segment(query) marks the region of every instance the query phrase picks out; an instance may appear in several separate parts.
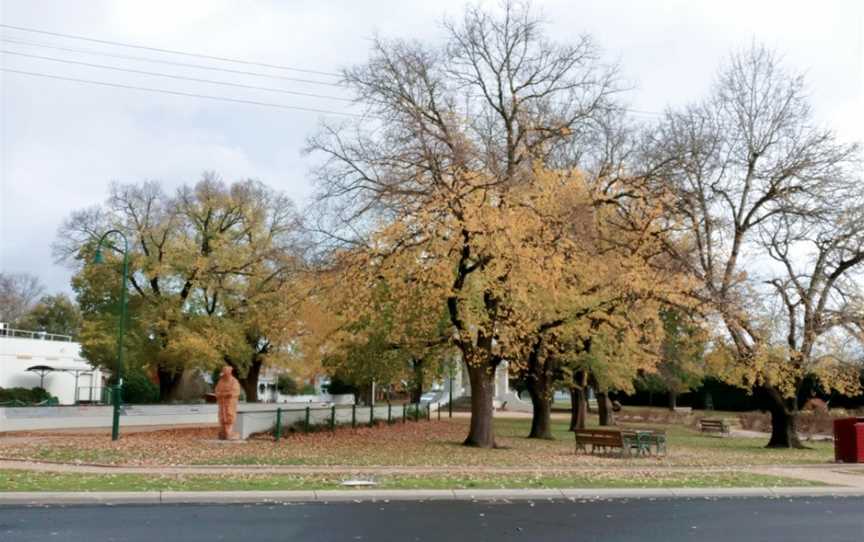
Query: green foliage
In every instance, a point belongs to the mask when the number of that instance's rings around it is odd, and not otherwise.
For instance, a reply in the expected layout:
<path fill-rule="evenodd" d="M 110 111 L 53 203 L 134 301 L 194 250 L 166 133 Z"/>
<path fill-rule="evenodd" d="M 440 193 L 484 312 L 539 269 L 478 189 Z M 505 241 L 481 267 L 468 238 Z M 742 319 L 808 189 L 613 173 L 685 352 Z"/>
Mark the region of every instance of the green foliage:
<path fill-rule="evenodd" d="M 124 403 L 139 404 L 144 404 L 159 402 L 159 390 L 158 386 L 151 382 L 149 378 L 143 373 L 139 371 L 134 371 L 124 376 L 122 390 L 122 398 Z"/>
<path fill-rule="evenodd" d="M 646 390 L 669 392 L 677 394 L 686 392 L 699 386 L 706 374 L 705 352 L 708 341 L 707 334 L 694 319 L 678 310 L 664 309 L 661 313 L 664 331 L 664 337 L 661 348 L 662 357 L 655 373 L 647 373 L 642 376 L 641 386 Z"/>
<path fill-rule="evenodd" d="M 284 395 L 298 395 L 299 387 L 296 380 L 287 374 L 280 374 L 277 379 L 277 390 Z"/>
<path fill-rule="evenodd" d="M 349 383 L 344 381 L 337 377 L 332 377 L 327 387 L 327 392 L 333 395 L 352 394 L 357 393 L 357 387 Z"/>
<path fill-rule="evenodd" d="M 65 294 L 43 296 L 38 303 L 23 317 L 15 325 L 26 330 L 73 336 L 77 337 L 81 328 L 81 314 L 76 304 Z"/>
<path fill-rule="evenodd" d="M 45 389 L 39 387 L 33 388 L 27 388 L 17 387 L 15 388 L 0 388 L 0 404 L 9 403 L 22 403 L 27 405 L 31 405 L 52 400 L 56 403 L 57 399 L 49 394 Z"/>

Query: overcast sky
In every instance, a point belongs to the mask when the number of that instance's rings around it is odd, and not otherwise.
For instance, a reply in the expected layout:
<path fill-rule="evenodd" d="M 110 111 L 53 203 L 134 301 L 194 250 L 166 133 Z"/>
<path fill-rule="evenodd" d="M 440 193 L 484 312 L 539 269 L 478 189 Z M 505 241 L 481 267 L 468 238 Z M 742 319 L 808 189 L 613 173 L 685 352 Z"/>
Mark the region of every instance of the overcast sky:
<path fill-rule="evenodd" d="M 0 71 L 0 136 L 0 271 L 34 273 L 53 291 L 69 291 L 70 270 L 53 263 L 50 247 L 60 223 L 71 211 L 103 201 L 110 181 L 160 180 L 168 189 L 197 180 L 203 170 L 216 170 L 227 180 L 253 177 L 287 192 L 301 204 L 311 191 L 307 174 L 309 159 L 300 153 L 306 136 L 315 130 L 321 114 L 70 82 Z M 578 33 L 591 32 L 636 88 L 626 97 L 634 110 L 659 111 L 697 99 L 706 94 L 718 65 L 730 52 L 758 40 L 781 52 L 790 66 L 806 72 L 817 117 L 847 140 L 864 140 L 864 0 L 795 1 L 791 0 L 550 0 L 534 4 L 549 21 L 548 32 L 556 40 L 567 40 Z M 436 40 L 441 33 L 440 20 L 461 13 L 464 1 L 343 0 L 0 0 L 0 24 L 327 72 L 365 60 L 372 34 Z M 41 47 L 32 44 L 198 64 L 331 82 L 333 77 L 165 54 L 0 27 L 3 69 L 335 111 L 350 111 L 344 102 L 141 75 L 8 54 L 12 52 L 335 96 L 345 96 L 338 87 L 195 69 Z"/>

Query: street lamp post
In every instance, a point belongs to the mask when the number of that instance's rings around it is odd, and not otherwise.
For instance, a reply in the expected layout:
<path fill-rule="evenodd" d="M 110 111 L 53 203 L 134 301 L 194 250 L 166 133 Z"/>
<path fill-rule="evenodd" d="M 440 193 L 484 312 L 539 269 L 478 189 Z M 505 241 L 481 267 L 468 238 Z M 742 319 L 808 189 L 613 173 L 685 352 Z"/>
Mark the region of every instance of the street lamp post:
<path fill-rule="evenodd" d="M 102 263 L 102 246 L 107 236 L 114 234 L 118 235 L 124 240 L 123 255 L 122 282 L 120 304 L 120 312 L 118 328 L 116 374 L 112 388 L 113 415 L 112 420 L 112 441 L 119 440 L 119 423 L 121 396 L 123 357 L 123 342 L 125 330 L 125 323 L 127 315 L 128 249 L 128 241 L 123 233 L 116 229 L 105 232 L 99 240 L 94 258 L 96 264 Z"/>

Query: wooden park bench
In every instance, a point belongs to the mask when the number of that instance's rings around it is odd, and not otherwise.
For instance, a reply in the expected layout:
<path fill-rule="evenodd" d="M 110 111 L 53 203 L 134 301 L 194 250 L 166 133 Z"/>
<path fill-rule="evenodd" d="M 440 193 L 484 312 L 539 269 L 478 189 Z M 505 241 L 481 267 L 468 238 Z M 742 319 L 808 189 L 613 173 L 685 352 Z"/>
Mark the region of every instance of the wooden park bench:
<path fill-rule="evenodd" d="M 704 418 L 699 420 L 700 431 L 706 433 L 717 433 L 721 435 L 728 435 L 730 431 L 727 423 L 722 419 L 714 419 Z"/>
<path fill-rule="evenodd" d="M 614 430 L 590 429 L 578 429 L 574 430 L 575 440 L 575 449 L 576 453 L 583 452 L 587 452 L 587 445 L 591 444 L 591 453 L 598 449 L 604 452 L 611 448 L 616 448 L 620 449 L 621 456 L 630 455 L 630 450 L 635 444 L 629 436 L 625 435 L 622 431 Z"/>

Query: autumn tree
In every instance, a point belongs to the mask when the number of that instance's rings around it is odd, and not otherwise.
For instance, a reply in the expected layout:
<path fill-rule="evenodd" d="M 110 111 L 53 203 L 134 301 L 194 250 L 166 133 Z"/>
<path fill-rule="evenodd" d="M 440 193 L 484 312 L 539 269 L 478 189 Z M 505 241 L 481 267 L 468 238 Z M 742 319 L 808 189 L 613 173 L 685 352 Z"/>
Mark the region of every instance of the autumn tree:
<path fill-rule="evenodd" d="M 389 266 L 401 258 L 404 268 L 436 273 L 421 285 L 446 305 L 454 342 L 467 366 L 471 386 L 472 418 L 466 445 L 494 447 L 492 424 L 493 372 L 502 359 L 500 317 L 507 309 L 498 294 L 507 288 L 507 254 L 511 249 L 503 233 L 511 227 L 500 220 L 510 211 L 511 191 L 533 180 L 535 165 L 563 160 L 581 140 L 592 118 L 613 106 L 610 99 L 615 90 L 615 70 L 600 62 L 598 50 L 590 37 L 580 36 L 574 45 L 553 44 L 543 36 L 542 27 L 527 7 L 507 2 L 499 15 L 468 7 L 461 21 L 445 23 L 446 42 L 437 47 L 411 41 L 375 39 L 368 64 L 344 71 L 345 82 L 367 109 L 368 117 L 353 123 L 326 126 L 309 142 L 309 149 L 325 157 L 317 175 L 320 203 L 328 220 L 319 227 L 334 241 L 371 247 L 381 263 Z M 369 241 L 373 231 L 380 235 L 374 244 Z"/>
<path fill-rule="evenodd" d="M 548 188 L 546 201 L 535 194 L 531 200 L 541 218 L 526 238 L 543 257 L 529 268 L 517 284 L 531 288 L 533 295 L 520 299 L 513 312 L 525 336 L 518 337 L 521 345 L 512 349 L 522 354 L 509 362 L 521 374 L 531 397 L 534 412 L 530 437 L 551 439 L 550 408 L 554 389 L 564 381 L 575 398 L 574 425 L 579 427 L 584 403 L 580 398 L 589 383 L 602 395 L 613 389 L 627 389 L 638 371 L 651 367 L 649 360 L 655 359 L 658 331 L 657 308 L 664 299 L 685 301 L 682 291 L 688 287 L 686 278 L 670 265 L 658 240 L 670 226 L 662 214 L 662 206 L 654 200 L 662 195 L 646 193 L 638 179 L 601 180 L 574 174 L 567 179 L 569 183 L 557 183 Z M 627 356 L 629 351 L 640 351 L 640 356 Z M 535 191 L 543 184 L 535 180 Z"/>
<path fill-rule="evenodd" d="M 768 340 L 779 352 L 778 357 L 768 358 L 757 370 L 770 374 L 772 386 L 766 390 L 772 403 L 785 403 L 788 415 L 772 417 L 772 424 L 784 424 L 773 428 L 770 446 L 783 447 L 787 444 L 799 447 L 795 427 L 795 415 L 798 407 L 797 400 L 804 384 L 809 378 L 826 391 L 833 390 L 846 395 L 856 395 L 860 390 L 859 377 L 862 366 L 853 353 L 864 344 L 864 255 L 864 202 L 859 181 L 836 193 L 829 206 L 809 215 L 781 213 L 763 223 L 761 242 L 770 257 L 780 265 L 780 270 L 769 275 L 770 295 L 777 303 L 777 316 L 769 330 L 774 332 Z"/>
<path fill-rule="evenodd" d="M 107 347 L 115 333 L 119 254 L 109 254 L 107 265 L 91 264 L 94 240 L 108 229 L 120 229 L 130 241 L 129 342 L 130 359 L 158 376 L 162 401 L 172 399 L 184 370 L 207 369 L 226 363 L 233 365 L 250 402 L 256 400 L 258 372 L 268 358 L 278 359 L 282 352 L 281 345 L 289 340 L 295 318 L 292 310 L 302 295 L 290 288 L 297 283 L 290 280 L 303 268 L 296 245 L 297 217 L 290 200 L 253 180 L 226 185 L 210 173 L 193 187 L 182 187 L 174 197 L 165 193 L 158 184 L 150 182 L 136 185 L 113 185 L 106 204 L 75 213 L 64 224 L 55 248 L 59 257 L 74 263 L 78 271 L 73 281 L 84 316 L 81 345 L 90 360 L 112 368 L 114 355 Z"/>
<path fill-rule="evenodd" d="M 832 131 L 818 127 L 808 103 L 803 77 L 787 71 L 775 54 L 758 45 L 731 57 L 706 100 L 679 110 L 673 110 L 652 130 L 645 168 L 675 194 L 674 204 L 668 209 L 682 220 L 682 235 L 690 240 L 690 246 L 670 247 L 670 251 L 702 284 L 698 297 L 706 306 L 711 306 L 725 325 L 739 368 L 740 384 L 749 388 L 765 400 L 772 417 L 771 447 L 799 446 L 794 429 L 795 414 L 790 395 L 802 373 L 794 369 L 798 364 L 772 347 L 770 326 L 765 325 L 764 303 L 760 303 L 765 278 L 758 271 L 769 252 L 760 244 L 760 230 L 783 217 L 813 217 L 834 203 L 838 187 L 851 186 L 850 175 L 858 147 L 838 142 Z M 843 372 L 824 371 L 819 375 L 824 387 L 844 386 Z"/>

